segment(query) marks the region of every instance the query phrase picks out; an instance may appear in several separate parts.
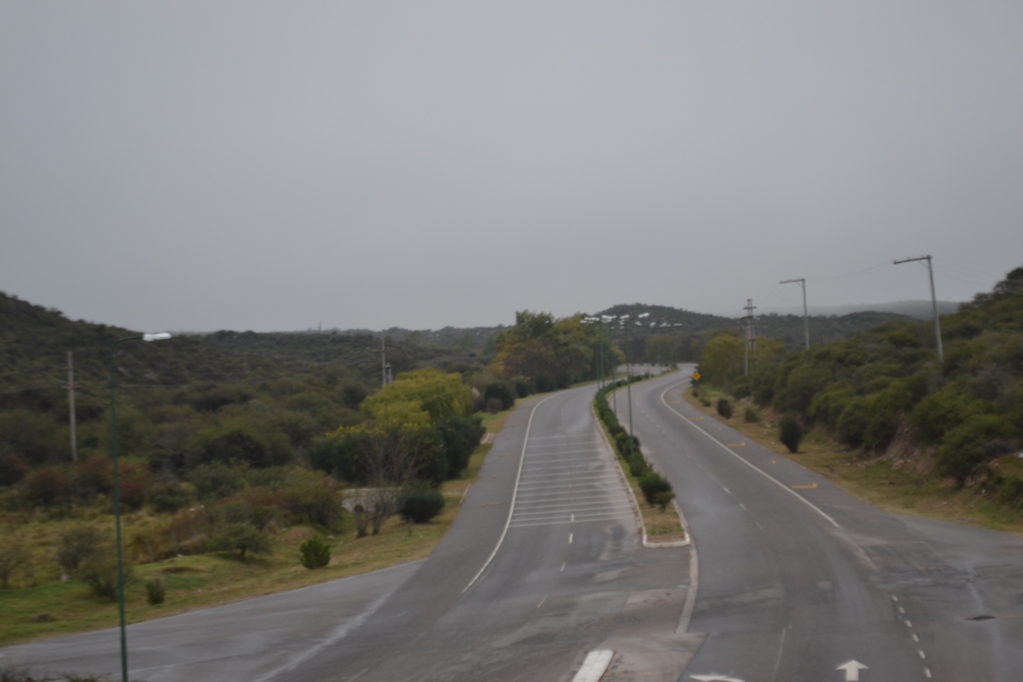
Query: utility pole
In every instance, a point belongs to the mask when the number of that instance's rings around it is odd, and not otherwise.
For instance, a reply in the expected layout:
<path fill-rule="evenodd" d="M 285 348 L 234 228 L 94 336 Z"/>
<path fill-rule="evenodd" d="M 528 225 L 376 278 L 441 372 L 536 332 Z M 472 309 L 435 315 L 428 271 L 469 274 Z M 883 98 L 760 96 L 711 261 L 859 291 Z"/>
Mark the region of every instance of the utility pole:
<path fill-rule="evenodd" d="M 752 299 L 747 299 L 747 305 L 745 309 L 747 313 L 746 318 L 746 333 L 744 363 L 744 372 L 747 377 L 749 374 L 751 357 L 755 356 L 755 334 L 753 330 L 753 312 L 756 308 L 752 304 Z"/>
<path fill-rule="evenodd" d="M 73 463 L 77 463 L 77 448 L 76 425 L 75 390 L 73 370 L 73 364 L 72 351 L 68 350 L 67 355 L 68 377 L 70 439 L 72 459 Z"/>
<path fill-rule="evenodd" d="M 943 348 L 941 334 L 939 317 L 936 302 L 936 298 L 931 255 L 928 255 L 915 258 L 908 258 L 894 261 L 893 264 L 899 264 L 926 260 L 928 269 L 930 286 L 932 298 L 932 307 L 934 322 L 937 350 L 939 362 L 943 362 Z"/>
<path fill-rule="evenodd" d="M 387 382 L 387 366 L 386 359 L 385 340 L 385 336 L 382 335 L 381 340 L 381 360 L 382 382 L 382 386 L 386 388 Z"/>
<path fill-rule="evenodd" d="M 809 335 L 808 316 L 805 278 L 799 278 L 797 279 L 793 279 L 781 281 L 780 284 L 791 283 L 798 283 L 801 285 L 803 297 L 804 319 L 805 347 L 809 351 L 810 344 Z"/>

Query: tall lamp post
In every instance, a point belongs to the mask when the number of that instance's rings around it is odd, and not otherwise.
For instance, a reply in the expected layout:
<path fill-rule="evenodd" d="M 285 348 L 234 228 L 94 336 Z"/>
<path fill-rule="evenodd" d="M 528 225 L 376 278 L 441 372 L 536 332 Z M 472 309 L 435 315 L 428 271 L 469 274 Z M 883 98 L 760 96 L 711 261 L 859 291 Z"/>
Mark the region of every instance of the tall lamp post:
<path fill-rule="evenodd" d="M 111 454 L 113 465 L 113 479 L 117 558 L 118 600 L 120 627 L 120 644 L 122 675 L 123 682 L 128 682 L 128 675 L 125 612 L 124 581 L 124 565 L 122 539 L 117 430 L 116 415 L 116 387 L 114 357 L 117 346 L 122 342 L 134 340 L 141 340 L 148 342 L 170 339 L 171 333 L 154 333 L 131 336 L 119 339 L 111 346 L 110 357 L 111 422 Z"/>

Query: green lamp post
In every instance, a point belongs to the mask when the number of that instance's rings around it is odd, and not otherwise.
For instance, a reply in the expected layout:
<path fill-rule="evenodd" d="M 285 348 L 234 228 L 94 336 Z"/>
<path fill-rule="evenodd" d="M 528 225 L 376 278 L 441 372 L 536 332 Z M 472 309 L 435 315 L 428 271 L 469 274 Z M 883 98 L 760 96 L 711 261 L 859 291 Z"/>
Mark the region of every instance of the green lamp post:
<path fill-rule="evenodd" d="M 116 413 L 116 385 L 114 359 L 117 346 L 122 342 L 134 340 L 142 340 L 148 342 L 170 339 L 171 333 L 152 333 L 121 338 L 112 345 L 110 353 L 111 428 L 112 435 L 111 446 L 111 455 L 113 467 L 114 510 L 115 514 L 117 561 L 118 597 L 120 628 L 120 644 L 122 675 L 123 682 L 128 682 L 128 677 L 124 583 L 124 568 L 122 539 L 117 430 Z"/>

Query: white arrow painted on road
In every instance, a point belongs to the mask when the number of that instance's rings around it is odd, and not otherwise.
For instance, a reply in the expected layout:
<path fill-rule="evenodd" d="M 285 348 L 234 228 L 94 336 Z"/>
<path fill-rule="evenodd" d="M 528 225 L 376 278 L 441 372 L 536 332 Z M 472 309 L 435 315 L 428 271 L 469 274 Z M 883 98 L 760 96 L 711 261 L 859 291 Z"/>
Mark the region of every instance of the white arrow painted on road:
<path fill-rule="evenodd" d="M 701 682 L 744 682 L 743 680 L 723 675 L 713 673 L 706 675 L 691 675 L 690 677 Z"/>
<path fill-rule="evenodd" d="M 857 682 L 859 679 L 859 671 L 861 670 L 868 669 L 868 666 L 862 664 L 855 660 L 851 660 L 836 667 L 836 670 L 845 670 L 845 682 Z"/>

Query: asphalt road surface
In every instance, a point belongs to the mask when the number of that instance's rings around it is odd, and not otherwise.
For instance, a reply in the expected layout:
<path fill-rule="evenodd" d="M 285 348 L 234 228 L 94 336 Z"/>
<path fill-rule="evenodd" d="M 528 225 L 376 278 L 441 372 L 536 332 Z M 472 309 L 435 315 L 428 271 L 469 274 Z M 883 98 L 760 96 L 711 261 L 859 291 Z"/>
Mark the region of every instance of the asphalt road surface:
<path fill-rule="evenodd" d="M 571 680 L 592 650 L 612 649 L 618 653 L 608 673 L 618 679 L 678 680 L 701 640 L 679 631 L 690 577 L 689 548 L 645 548 L 638 533 L 632 507 L 590 410 L 593 385 L 532 399 L 515 411 L 495 443 L 478 479 L 469 490 L 455 524 L 429 559 L 415 564 L 301 590 L 131 626 L 128 631 L 131 678 L 156 682 L 203 679 L 216 680 Z M 3 649 L 3 659 L 29 664 L 36 670 L 112 673 L 119 669 L 116 630 L 107 630 Z"/>
<path fill-rule="evenodd" d="M 699 573 L 690 632 L 707 636 L 683 679 L 756 682 L 785 681 L 1021 680 L 1023 674 L 1023 538 L 955 524 L 886 513 L 849 496 L 822 477 L 743 438 L 741 434 L 688 406 L 678 393 L 690 371 L 646 381 L 633 387 L 634 426 L 650 461 L 671 480 L 692 531 Z"/>
<path fill-rule="evenodd" d="M 291 592 L 129 627 L 132 679 L 166 682 L 181 680 L 573 680 L 589 651 L 611 649 L 617 652 L 603 680 L 697 680 L 703 682 L 985 680 L 1023 680 L 1023 539 L 961 525 L 885 513 L 852 498 L 816 474 L 745 439 L 731 428 L 688 407 L 677 391 L 686 384 L 687 370 L 634 385 L 633 423 L 649 459 L 672 481 L 695 539 L 692 547 L 644 549 L 626 496 L 589 410 L 593 386 L 531 399 L 513 413 L 468 494 L 453 528 L 427 561 Z M 109 630 L 3 649 L 3 659 L 32 664 L 37 670 L 111 672 L 118 669 L 116 631 Z M 615 401 L 625 422 L 624 391 Z"/>

